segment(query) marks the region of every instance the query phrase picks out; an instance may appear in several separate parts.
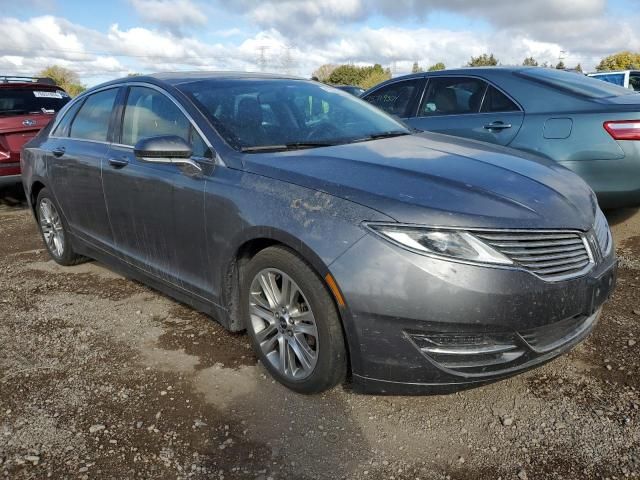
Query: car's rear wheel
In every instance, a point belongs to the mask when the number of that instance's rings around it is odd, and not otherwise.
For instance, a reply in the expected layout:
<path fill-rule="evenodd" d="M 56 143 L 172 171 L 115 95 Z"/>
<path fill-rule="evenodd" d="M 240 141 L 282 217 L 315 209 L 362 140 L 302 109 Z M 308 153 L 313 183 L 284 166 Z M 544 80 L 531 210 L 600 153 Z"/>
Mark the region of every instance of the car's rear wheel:
<path fill-rule="evenodd" d="M 306 262 L 284 247 L 269 247 L 256 255 L 249 263 L 243 273 L 242 298 L 244 303 L 247 329 L 256 353 L 269 372 L 281 383 L 293 390 L 302 393 L 317 393 L 333 387 L 345 379 L 347 365 L 344 338 L 336 306 L 321 279 Z"/>
<path fill-rule="evenodd" d="M 38 195 L 36 203 L 36 212 L 39 228 L 43 239 L 47 249 L 52 258 L 58 263 L 65 266 L 75 265 L 87 259 L 79 255 L 74 252 L 69 239 L 69 235 L 57 204 L 50 194 L 47 189 L 42 189 Z"/>

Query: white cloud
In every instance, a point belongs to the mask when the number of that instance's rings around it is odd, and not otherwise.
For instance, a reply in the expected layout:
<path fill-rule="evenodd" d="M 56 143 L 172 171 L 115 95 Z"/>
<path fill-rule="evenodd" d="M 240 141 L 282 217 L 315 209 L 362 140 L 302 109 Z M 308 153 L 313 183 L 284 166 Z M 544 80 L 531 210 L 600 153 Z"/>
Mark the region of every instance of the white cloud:
<path fill-rule="evenodd" d="M 0 18 L 0 71 L 14 74 L 33 74 L 49 64 L 59 64 L 75 70 L 88 85 L 132 72 L 146 73 L 169 70 L 258 70 L 260 52 L 264 51 L 269 71 L 284 72 L 286 63 L 296 75 L 307 76 L 322 63 L 345 63 L 394 65 L 396 75 L 408 72 L 415 60 L 424 67 L 442 61 L 449 67 L 463 66 L 472 55 L 493 52 L 503 64 L 520 64 L 525 57 L 534 56 L 538 61 L 556 63 L 561 51 L 567 51 L 565 63 L 571 66 L 581 62 L 585 68 L 593 68 L 602 56 L 626 48 L 640 50 L 640 37 L 634 27 L 637 17 L 618 18 L 610 17 L 604 0 L 541 0 L 534 2 L 480 2 L 467 0 L 433 0 L 429 2 L 414 0 L 239 0 L 227 3 L 226 8 L 236 11 L 249 22 L 228 24 L 229 28 L 193 37 L 193 25 L 205 25 L 207 20 L 195 0 L 179 0 L 169 9 L 165 0 L 128 0 L 142 10 L 147 10 L 147 19 L 155 24 L 125 28 L 115 22 L 105 31 L 91 29 L 48 14 L 23 20 L 4 16 Z M 436 10 L 453 12 L 473 21 L 474 29 L 433 28 L 429 15 Z M 249 36 L 246 32 L 252 30 L 259 32 Z M 215 37 L 217 42 L 204 41 Z"/>
<path fill-rule="evenodd" d="M 182 29 L 186 27 L 202 26 L 207 23 L 207 16 L 203 13 L 202 9 L 191 0 L 130 0 L 130 2 L 140 17 L 147 22 L 165 27 L 176 34 L 181 33 Z"/>

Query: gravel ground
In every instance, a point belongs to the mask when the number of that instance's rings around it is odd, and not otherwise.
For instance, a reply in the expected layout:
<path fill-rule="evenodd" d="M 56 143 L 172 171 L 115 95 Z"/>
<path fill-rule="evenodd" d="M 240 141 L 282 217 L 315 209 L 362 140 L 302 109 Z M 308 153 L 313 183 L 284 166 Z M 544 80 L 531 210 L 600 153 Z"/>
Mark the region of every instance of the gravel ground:
<path fill-rule="evenodd" d="M 314 397 L 299 396 L 274 383 L 256 361 L 245 336 L 228 333 L 209 318 L 93 263 L 65 269 L 51 262 L 44 251 L 33 220 L 18 190 L 0 190 L 0 478 L 39 478 L 354 479 L 605 479 L 640 478 L 640 311 L 640 213 L 622 210 L 609 215 L 621 260 L 618 289 L 591 337 L 569 354 L 541 368 L 499 383 L 449 396 L 399 397 L 361 396 L 341 387 Z"/>

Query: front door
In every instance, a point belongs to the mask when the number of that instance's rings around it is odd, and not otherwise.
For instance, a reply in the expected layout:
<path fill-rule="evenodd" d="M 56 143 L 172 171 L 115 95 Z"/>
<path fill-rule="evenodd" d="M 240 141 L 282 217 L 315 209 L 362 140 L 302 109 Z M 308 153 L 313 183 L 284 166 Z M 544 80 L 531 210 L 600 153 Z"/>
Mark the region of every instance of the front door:
<path fill-rule="evenodd" d="M 164 93 L 150 87 L 134 86 L 129 89 L 122 119 L 120 138 L 103 161 L 103 184 L 116 247 L 126 261 L 173 285 L 209 298 L 211 294 L 212 275 L 208 266 L 207 246 L 205 240 L 204 201 L 205 179 L 211 166 L 209 149 L 178 106 Z M 134 155 L 134 146 L 140 139 L 161 135 L 179 135 L 192 144 L 194 159 L 203 165 L 203 173 L 189 167 L 145 162 Z"/>

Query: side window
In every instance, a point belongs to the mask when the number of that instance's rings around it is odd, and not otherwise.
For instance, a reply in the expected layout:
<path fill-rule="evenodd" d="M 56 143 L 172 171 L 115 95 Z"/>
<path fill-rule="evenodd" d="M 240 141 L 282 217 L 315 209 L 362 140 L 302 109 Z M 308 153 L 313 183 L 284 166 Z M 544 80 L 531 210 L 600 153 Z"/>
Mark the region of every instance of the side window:
<path fill-rule="evenodd" d="M 505 95 L 493 86 L 489 86 L 482 104 L 481 112 L 485 113 L 494 112 L 514 112 L 520 110 L 516 104 Z"/>
<path fill-rule="evenodd" d="M 69 136 L 73 138 L 100 141 L 106 141 L 109 127 L 109 122 L 118 91 L 117 87 L 112 89 L 106 90 L 88 96 L 71 124 Z"/>
<path fill-rule="evenodd" d="M 630 88 L 637 92 L 640 92 L 640 74 L 634 73 L 633 72 L 630 76 L 629 85 Z"/>
<path fill-rule="evenodd" d="M 395 115 L 402 118 L 410 115 L 410 102 L 414 97 L 421 84 L 421 80 L 409 80 L 401 82 L 393 83 L 387 86 L 380 88 L 363 99 L 390 114 Z"/>
<path fill-rule="evenodd" d="M 71 124 L 76 114 L 83 102 L 77 102 L 68 109 L 50 136 L 61 137 L 68 137 Z"/>
<path fill-rule="evenodd" d="M 431 77 L 429 81 L 425 98 L 419 112 L 419 116 L 431 116 L 450 115 L 471 114 L 479 112 L 483 97 L 487 86 L 486 82 L 475 78 L 459 77 Z"/>
<path fill-rule="evenodd" d="M 208 152 L 208 148 L 202 138 L 193 128 L 190 122 L 182 112 L 167 96 L 153 89 L 144 87 L 131 87 L 128 96 L 123 118 L 121 144 L 134 146 L 140 139 L 163 135 L 176 135 L 181 137 L 192 145 L 194 156 L 204 157 Z"/>

